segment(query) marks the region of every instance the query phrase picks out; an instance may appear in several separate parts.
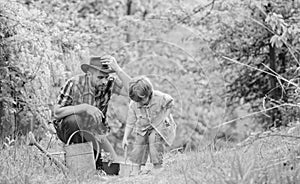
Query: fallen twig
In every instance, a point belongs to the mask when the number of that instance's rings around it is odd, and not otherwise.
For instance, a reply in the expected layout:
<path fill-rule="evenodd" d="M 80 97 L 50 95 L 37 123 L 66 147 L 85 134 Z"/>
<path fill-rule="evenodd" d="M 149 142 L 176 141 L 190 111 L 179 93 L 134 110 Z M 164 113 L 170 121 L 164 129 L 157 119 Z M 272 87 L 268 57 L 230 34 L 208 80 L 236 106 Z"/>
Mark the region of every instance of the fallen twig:
<path fill-rule="evenodd" d="M 33 145 L 35 146 L 43 153 L 52 161 L 62 170 L 64 174 L 68 173 L 68 168 L 59 161 L 51 156 L 51 154 L 47 151 L 39 144 L 37 142 L 34 137 L 34 136 L 32 132 L 30 132 L 28 133 L 29 139 L 29 145 Z"/>

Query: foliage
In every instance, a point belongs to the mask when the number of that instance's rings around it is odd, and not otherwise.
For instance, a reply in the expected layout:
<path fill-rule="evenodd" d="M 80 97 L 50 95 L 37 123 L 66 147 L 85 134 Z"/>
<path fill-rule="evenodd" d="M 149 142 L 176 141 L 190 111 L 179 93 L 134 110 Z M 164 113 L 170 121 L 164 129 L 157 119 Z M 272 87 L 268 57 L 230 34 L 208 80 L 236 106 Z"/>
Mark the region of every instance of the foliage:
<path fill-rule="evenodd" d="M 223 71 L 227 85 L 227 89 L 228 105 L 238 107 L 244 104 L 250 104 L 252 112 L 264 110 L 284 103 L 297 102 L 298 100 L 296 90 L 298 86 L 293 86 L 277 77 L 278 75 L 290 81 L 296 81 L 298 75 L 299 49 L 299 33 L 295 30 L 299 30 L 299 23 L 295 20 L 299 13 L 297 9 L 299 5 L 295 2 L 285 1 L 228 1 L 216 3 L 214 8 L 208 17 L 200 22 L 193 23 L 200 26 L 207 24 L 207 29 L 215 30 L 209 37 L 210 46 L 217 56 L 226 56 L 238 62 L 234 62 L 226 60 L 222 62 Z M 288 122 L 298 118 L 295 114 L 296 109 L 286 105 L 286 107 L 266 111 L 267 116 L 262 114 L 260 122 L 267 128 L 273 126 L 287 125 Z"/>
<path fill-rule="evenodd" d="M 159 1 L 123 0 L 119 1 L 105 0 L 45 0 L 21 0 L 10 2 L 0 0 L 0 58 L 1 94 L 0 98 L 1 136 L 7 137 L 0 152 L 1 165 L 0 170 L 0 182 L 7 183 L 67 183 L 98 182 L 103 179 L 96 176 L 83 178 L 66 178 L 59 173 L 51 162 L 31 148 L 19 142 L 15 135 L 21 130 L 25 133 L 30 129 L 40 133 L 39 137 L 47 137 L 42 127 L 52 118 L 50 111 L 60 88 L 68 77 L 80 73 L 80 64 L 87 62 L 90 55 L 112 54 L 130 75 L 148 75 L 157 89 L 170 94 L 175 98 L 174 118 L 178 124 L 178 134 L 174 147 L 187 147 L 199 151 L 183 154 L 175 150 L 165 155 L 164 163 L 166 170 L 154 177 L 162 182 L 177 183 L 295 183 L 299 180 L 297 142 L 290 137 L 263 137 L 244 146 L 234 147 L 226 140 L 236 140 L 234 132 L 241 134 L 242 130 L 236 121 L 229 122 L 230 126 L 222 126 L 230 116 L 239 116 L 237 112 L 241 106 L 251 105 L 252 111 L 261 110 L 288 103 L 275 111 L 267 111 L 274 119 L 262 117 L 261 122 L 268 127 L 276 123 L 283 125 L 297 118 L 298 110 L 290 106 L 298 102 L 298 91 L 294 84 L 298 85 L 299 37 L 298 4 L 294 1 L 240 1 L 236 0 L 220 1 Z M 109 137 L 119 151 L 126 119 L 128 98 L 114 96 L 110 105 L 108 119 L 113 131 Z M 136 178 L 108 178 L 106 182 L 123 183 L 153 183 L 153 176 L 140 176 Z M 219 56 L 226 56 L 233 60 L 224 60 Z M 216 136 L 225 140 L 216 140 Z M 257 124 L 251 121 L 252 126 Z"/>
<path fill-rule="evenodd" d="M 1 24 L 2 28 L 2 35 L 6 36 L 1 38 L 2 45 L 5 53 L 1 61 L 1 70 L 4 71 L 1 76 L 3 85 L 1 86 L 2 96 L 1 100 L 2 106 L 1 111 L 4 112 L 1 117 L 2 118 L 1 125 L 2 131 L 1 136 L 6 136 L 12 133 L 16 135 L 21 131 L 36 130 L 42 130 L 50 119 L 51 114 L 49 107 L 53 102 L 53 88 L 59 79 L 63 78 L 64 68 L 61 61 L 68 61 L 77 57 L 82 52 L 72 48 L 73 53 L 72 56 L 63 53 L 66 52 L 67 54 L 69 49 L 64 47 L 59 36 L 63 34 L 55 28 L 50 29 L 45 23 L 48 18 L 46 13 L 34 8 L 29 11 L 24 5 L 16 2 L 8 2 L 1 1 L 1 17 L 5 24 Z M 76 45 L 72 43 L 70 47 Z M 58 80 L 54 75 L 58 76 Z M 6 118 L 13 117 L 10 119 Z"/>

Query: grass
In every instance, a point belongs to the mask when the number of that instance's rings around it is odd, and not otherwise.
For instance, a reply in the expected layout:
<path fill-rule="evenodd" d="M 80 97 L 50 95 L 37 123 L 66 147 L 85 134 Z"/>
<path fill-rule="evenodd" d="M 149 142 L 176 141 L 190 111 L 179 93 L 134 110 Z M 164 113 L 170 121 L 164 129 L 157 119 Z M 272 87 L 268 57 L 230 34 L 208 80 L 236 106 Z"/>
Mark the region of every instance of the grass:
<path fill-rule="evenodd" d="M 81 176 L 73 175 L 66 176 L 46 157 L 38 150 L 34 147 L 27 146 L 25 142 L 18 140 L 6 146 L 0 150 L 0 183 L 102 183 L 150 183 L 171 183 L 196 183 L 237 184 L 239 183 L 248 184 L 280 183 L 285 184 L 299 183 L 299 157 L 298 140 L 291 137 L 271 136 L 267 136 L 263 138 L 253 140 L 248 144 L 241 145 L 228 148 L 224 147 L 219 150 L 215 151 L 209 147 L 201 148 L 197 151 L 181 153 L 179 152 L 166 153 L 164 160 L 164 171 L 158 174 L 146 175 L 141 175 L 132 177 L 102 176 L 94 174 L 86 174 Z M 55 141 L 49 148 L 50 152 L 58 149 L 62 146 Z M 40 143 L 47 147 L 49 141 L 44 140 Z"/>

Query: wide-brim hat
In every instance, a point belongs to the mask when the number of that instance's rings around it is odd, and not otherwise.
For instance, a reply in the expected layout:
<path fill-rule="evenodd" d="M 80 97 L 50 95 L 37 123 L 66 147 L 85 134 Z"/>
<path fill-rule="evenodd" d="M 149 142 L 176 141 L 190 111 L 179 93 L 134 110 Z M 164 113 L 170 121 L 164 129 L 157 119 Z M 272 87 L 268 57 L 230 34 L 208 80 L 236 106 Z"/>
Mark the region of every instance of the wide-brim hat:
<path fill-rule="evenodd" d="M 100 57 L 102 56 L 94 56 L 90 57 L 90 63 L 88 64 L 82 64 L 81 67 L 82 71 L 86 73 L 87 73 L 87 72 L 89 68 L 93 68 L 102 72 L 105 73 L 109 74 L 110 73 L 114 73 L 115 71 L 109 67 L 110 66 L 105 63 L 107 63 L 107 59 L 103 58 Z"/>

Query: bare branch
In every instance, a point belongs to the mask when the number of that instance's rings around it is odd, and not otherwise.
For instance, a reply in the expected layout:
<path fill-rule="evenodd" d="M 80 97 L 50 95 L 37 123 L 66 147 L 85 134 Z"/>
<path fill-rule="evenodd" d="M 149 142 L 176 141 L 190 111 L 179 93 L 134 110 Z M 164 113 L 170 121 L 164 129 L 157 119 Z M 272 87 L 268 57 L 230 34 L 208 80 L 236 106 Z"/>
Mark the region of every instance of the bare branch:
<path fill-rule="evenodd" d="M 210 6 L 211 6 L 211 9 L 209 11 L 202 19 L 208 15 L 209 15 L 214 6 L 215 2 L 215 0 L 211 0 L 213 1 L 204 6 L 203 7 L 199 5 L 193 9 L 193 13 L 189 15 L 188 15 L 185 17 L 179 20 L 178 23 L 184 23 L 185 21 L 198 13 L 203 10 Z"/>
<path fill-rule="evenodd" d="M 212 128 L 218 128 L 222 126 L 230 124 L 238 120 L 246 118 L 252 116 L 262 113 L 263 113 L 270 110 L 286 106 L 300 107 L 300 105 L 291 104 L 287 103 L 279 105 L 266 109 L 262 110 L 263 111 L 259 111 L 252 113 L 248 114 L 244 116 L 239 117 L 235 119 L 228 121 L 214 127 Z"/>

